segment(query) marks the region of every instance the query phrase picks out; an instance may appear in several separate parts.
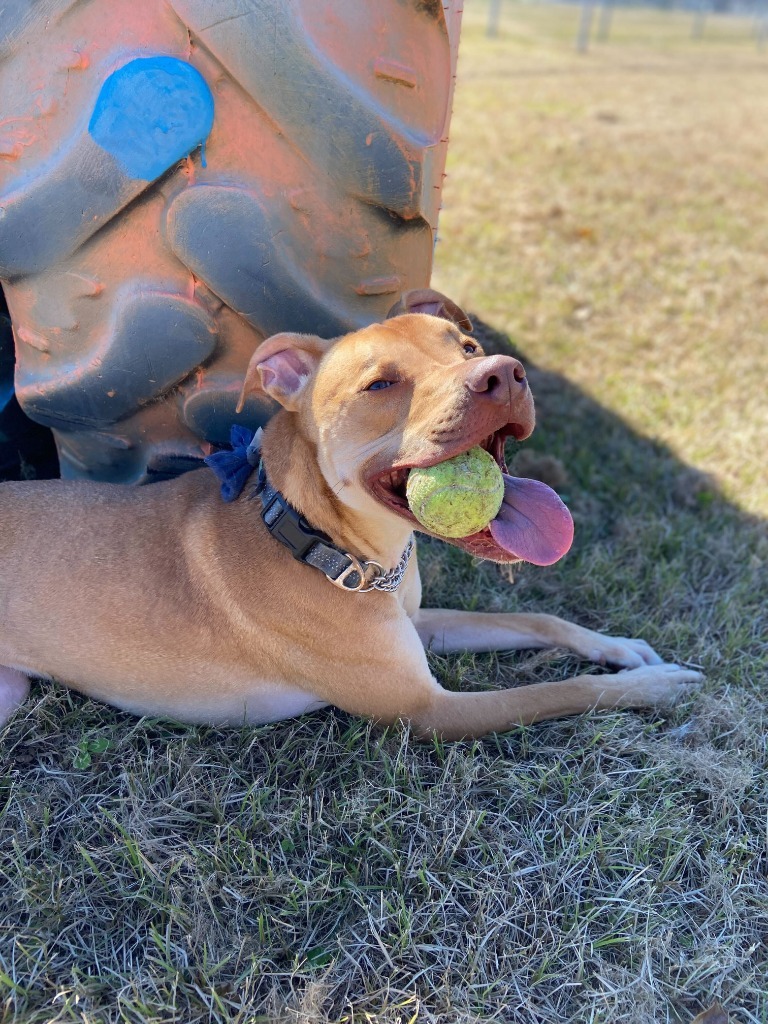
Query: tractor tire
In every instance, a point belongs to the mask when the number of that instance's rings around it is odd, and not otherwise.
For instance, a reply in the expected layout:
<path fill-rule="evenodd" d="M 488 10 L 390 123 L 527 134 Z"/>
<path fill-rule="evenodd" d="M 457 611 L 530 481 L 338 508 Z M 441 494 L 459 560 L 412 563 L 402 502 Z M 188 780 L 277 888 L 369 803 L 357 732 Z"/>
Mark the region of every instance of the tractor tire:
<path fill-rule="evenodd" d="M 15 336 L 15 394 L 26 416 L 54 430 L 63 477 L 137 483 L 168 477 L 197 466 L 211 444 L 227 443 L 231 423 L 261 426 L 275 409 L 269 401 L 251 398 L 240 416 L 234 412 L 246 364 L 261 340 L 283 329 L 332 337 L 381 319 L 403 291 L 429 284 L 442 185 L 462 0 L 48 0 L 44 3 L 10 0 L 0 12 L 0 274 Z"/>

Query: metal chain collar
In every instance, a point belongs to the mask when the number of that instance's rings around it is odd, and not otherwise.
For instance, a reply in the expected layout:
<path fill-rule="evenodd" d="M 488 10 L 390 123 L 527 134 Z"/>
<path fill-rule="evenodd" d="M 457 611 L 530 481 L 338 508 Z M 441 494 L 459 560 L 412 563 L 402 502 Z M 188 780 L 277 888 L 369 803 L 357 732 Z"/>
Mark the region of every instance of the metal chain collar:
<path fill-rule="evenodd" d="M 376 575 L 365 585 L 358 588 L 357 592 L 365 593 L 374 590 L 392 592 L 396 591 L 402 582 L 413 550 L 413 538 L 411 537 L 397 566 L 387 572 L 383 572 L 383 568 L 378 562 L 372 561 L 361 563 L 364 579 L 366 576 L 371 565 L 382 572 Z M 337 583 L 333 579 L 331 582 Z"/>

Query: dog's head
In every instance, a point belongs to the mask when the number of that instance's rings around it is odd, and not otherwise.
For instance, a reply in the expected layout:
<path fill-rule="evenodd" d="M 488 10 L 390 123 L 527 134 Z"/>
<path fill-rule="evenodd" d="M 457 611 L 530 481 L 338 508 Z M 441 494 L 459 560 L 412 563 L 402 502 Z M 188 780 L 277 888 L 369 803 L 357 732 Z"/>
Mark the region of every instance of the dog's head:
<path fill-rule="evenodd" d="M 469 333 L 473 329 L 466 314 L 447 298 L 429 289 L 406 293 L 385 321 L 333 340 L 284 332 L 266 340 L 256 351 L 249 364 L 240 403 L 251 390 L 262 390 L 296 416 L 296 428 L 316 447 L 318 463 L 328 486 L 342 503 L 374 522 L 394 516 L 427 533 L 409 511 L 405 490 L 408 473 L 414 467 L 430 467 L 480 444 L 494 457 L 505 476 L 505 498 L 499 515 L 488 528 L 470 536 L 449 541 L 477 556 L 504 563 L 523 559 L 546 565 L 562 556 L 570 545 L 573 523 L 557 495 L 538 481 L 520 481 L 505 474 L 504 443 L 508 436 L 520 440 L 529 437 L 535 424 L 534 405 L 522 363 L 508 355 L 487 356 Z"/>

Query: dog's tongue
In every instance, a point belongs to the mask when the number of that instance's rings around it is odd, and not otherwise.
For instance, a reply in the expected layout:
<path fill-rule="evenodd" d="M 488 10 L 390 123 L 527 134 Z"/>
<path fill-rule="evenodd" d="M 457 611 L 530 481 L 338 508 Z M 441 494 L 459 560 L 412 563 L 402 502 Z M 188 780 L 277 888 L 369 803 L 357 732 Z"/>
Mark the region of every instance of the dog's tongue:
<path fill-rule="evenodd" d="M 494 541 L 507 552 L 534 564 L 543 566 L 553 564 L 568 551 L 572 543 L 574 528 L 570 513 L 555 491 L 542 482 L 533 479 L 517 478 L 504 474 L 505 491 L 501 508 L 497 516 L 489 525 Z"/>

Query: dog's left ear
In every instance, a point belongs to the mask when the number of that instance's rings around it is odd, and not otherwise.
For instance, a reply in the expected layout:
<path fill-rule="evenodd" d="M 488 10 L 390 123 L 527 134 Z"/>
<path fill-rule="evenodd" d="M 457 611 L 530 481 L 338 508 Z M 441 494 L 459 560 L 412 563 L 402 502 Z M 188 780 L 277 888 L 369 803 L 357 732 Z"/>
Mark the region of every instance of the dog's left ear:
<path fill-rule="evenodd" d="M 403 293 L 399 301 L 390 310 L 387 315 L 387 319 L 409 313 L 419 313 L 428 314 L 446 319 L 454 323 L 468 333 L 473 332 L 473 326 L 467 314 L 450 299 L 438 291 L 431 289 L 417 289 Z"/>
<path fill-rule="evenodd" d="M 332 341 L 313 336 L 283 332 L 266 339 L 256 350 L 250 360 L 236 410 L 241 413 L 246 398 L 252 391 L 262 391 L 291 411 L 295 411 L 305 387 Z"/>

